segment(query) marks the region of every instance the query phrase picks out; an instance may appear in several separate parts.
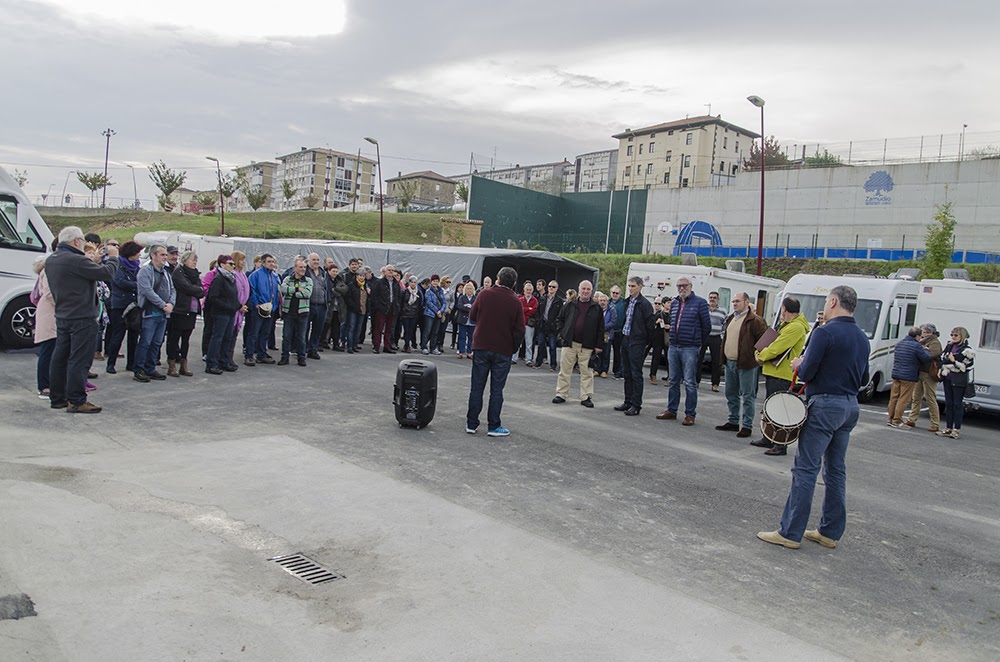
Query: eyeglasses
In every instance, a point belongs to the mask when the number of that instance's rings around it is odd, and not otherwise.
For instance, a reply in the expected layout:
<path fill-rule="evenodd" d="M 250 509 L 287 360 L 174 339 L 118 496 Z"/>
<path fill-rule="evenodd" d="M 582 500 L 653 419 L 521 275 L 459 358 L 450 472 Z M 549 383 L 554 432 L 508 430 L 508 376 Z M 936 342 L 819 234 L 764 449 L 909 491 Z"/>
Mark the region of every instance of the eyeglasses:
<path fill-rule="evenodd" d="M 235 264 L 233 261 L 229 261 L 225 263 L 228 266 L 235 266 Z"/>
<path fill-rule="evenodd" d="M 555 285 L 548 285 L 547 287 L 550 289 L 557 289 L 557 286 Z"/>
<path fill-rule="evenodd" d="M 110 242 L 106 245 L 110 246 L 117 247 L 115 248 L 119 247 L 119 243 L 110 243 Z"/>
<path fill-rule="evenodd" d="M 953 333 L 952 332 L 951 337 L 961 337 L 961 334 L 957 333 Z"/>

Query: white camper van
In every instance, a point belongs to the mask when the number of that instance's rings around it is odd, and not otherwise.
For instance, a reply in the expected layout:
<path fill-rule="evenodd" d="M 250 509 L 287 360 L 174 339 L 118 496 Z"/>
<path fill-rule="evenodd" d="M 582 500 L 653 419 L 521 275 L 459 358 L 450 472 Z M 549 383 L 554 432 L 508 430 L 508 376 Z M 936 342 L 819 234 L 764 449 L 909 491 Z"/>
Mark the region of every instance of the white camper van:
<path fill-rule="evenodd" d="M 639 276 L 643 281 L 642 294 L 651 301 L 657 296 L 675 297 L 677 293 L 675 282 L 678 278 L 685 277 L 691 281 L 695 293 L 705 299 L 712 290 L 719 293 L 720 307 L 730 311 L 733 293 L 746 291 L 755 305 L 755 312 L 766 320 L 772 320 L 780 306 L 779 294 L 785 286 L 784 281 L 758 276 L 737 271 L 704 266 L 691 266 L 671 264 L 654 264 L 634 262 L 630 264 L 628 278 Z"/>
<path fill-rule="evenodd" d="M 870 341 L 869 365 L 871 380 L 858 396 L 863 400 L 870 400 L 876 392 L 888 390 L 891 386 L 891 373 L 895 346 L 917 320 L 917 296 L 920 284 L 913 280 L 902 278 L 887 278 L 853 275 L 839 276 L 798 274 L 790 279 L 780 297 L 793 296 L 801 302 L 801 312 L 812 323 L 824 306 L 826 297 L 831 289 L 839 285 L 851 286 L 858 294 L 858 303 L 854 315 L 858 325 L 866 334 Z"/>
<path fill-rule="evenodd" d="M 36 280 L 33 265 L 36 259 L 49 251 L 53 236 L 46 224 L 15 181 L 7 172 L 0 168 L 0 341 L 6 347 L 23 348 L 33 346 L 33 339 L 35 307 L 30 302 L 29 297 Z"/>
<path fill-rule="evenodd" d="M 948 343 L 951 329 L 958 326 L 965 327 L 970 333 L 969 343 L 976 353 L 973 374 L 976 392 L 975 397 L 966 400 L 966 404 L 972 408 L 1000 412 L 1000 284 L 947 279 L 921 281 L 917 309 L 917 324 L 933 323 L 941 334 L 942 347 Z M 939 399 L 943 400 L 943 392 L 939 388 Z"/>

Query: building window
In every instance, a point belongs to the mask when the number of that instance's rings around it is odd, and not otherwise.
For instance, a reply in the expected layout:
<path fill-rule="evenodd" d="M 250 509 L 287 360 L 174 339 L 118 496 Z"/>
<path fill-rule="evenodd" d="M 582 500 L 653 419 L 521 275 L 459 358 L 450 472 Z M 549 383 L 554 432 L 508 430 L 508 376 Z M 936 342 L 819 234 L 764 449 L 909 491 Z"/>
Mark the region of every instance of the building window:
<path fill-rule="evenodd" d="M 725 165 L 724 161 L 720 161 L 720 167 L 719 169 L 720 173 L 725 173 L 726 171 Z"/>
<path fill-rule="evenodd" d="M 651 154 L 655 152 L 655 142 L 650 142 L 649 144 L 649 148 L 648 152 Z"/>
<path fill-rule="evenodd" d="M 629 136 L 628 138 L 628 142 L 633 142 L 633 136 Z"/>
<path fill-rule="evenodd" d="M 727 148 L 728 138 L 729 137 L 724 136 L 723 143 L 723 147 L 724 149 Z"/>
<path fill-rule="evenodd" d="M 441 185 L 439 184 L 435 184 L 435 191 L 438 192 L 441 190 Z"/>
<path fill-rule="evenodd" d="M 667 150 L 666 152 L 665 161 L 667 162 L 671 162 L 672 158 L 672 150 Z"/>
<path fill-rule="evenodd" d="M 737 165 L 734 165 L 731 167 L 732 175 L 736 175 L 738 170 L 738 166 Z"/>
<path fill-rule="evenodd" d="M 693 134 L 694 133 L 690 132 L 686 134 L 685 143 L 687 145 L 691 145 L 693 140 Z"/>
<path fill-rule="evenodd" d="M 669 184 L 670 182 L 670 172 L 668 171 L 664 174 L 663 183 L 664 184 Z"/>
<path fill-rule="evenodd" d="M 632 145 L 628 145 L 627 148 L 627 153 L 626 151 L 627 156 L 631 156 L 633 153 L 633 147 Z"/>
<path fill-rule="evenodd" d="M 656 134 L 657 133 L 651 133 L 650 136 L 651 139 L 655 138 Z M 652 151 L 651 149 L 650 151 Z"/>
<path fill-rule="evenodd" d="M 631 166 L 626 166 L 624 172 L 624 176 L 626 177 L 630 177 L 631 173 Z"/>
<path fill-rule="evenodd" d="M 682 183 L 682 187 L 688 187 L 688 178 L 683 178 Z"/>
<path fill-rule="evenodd" d="M 684 156 L 683 166 L 686 167 L 690 167 L 690 162 L 691 156 L 689 155 L 685 155 L 687 156 Z"/>
<path fill-rule="evenodd" d="M 739 142 L 737 141 L 735 141 L 735 146 L 734 148 L 737 153 L 739 153 Z"/>
<path fill-rule="evenodd" d="M 652 174 L 653 166 L 653 165 L 654 164 L 650 163 L 648 164 L 647 165 L 646 172 L 647 176 L 648 174 Z"/>
<path fill-rule="evenodd" d="M 639 155 L 643 154 L 643 152 L 644 144 L 639 144 L 638 147 L 638 153 Z"/>

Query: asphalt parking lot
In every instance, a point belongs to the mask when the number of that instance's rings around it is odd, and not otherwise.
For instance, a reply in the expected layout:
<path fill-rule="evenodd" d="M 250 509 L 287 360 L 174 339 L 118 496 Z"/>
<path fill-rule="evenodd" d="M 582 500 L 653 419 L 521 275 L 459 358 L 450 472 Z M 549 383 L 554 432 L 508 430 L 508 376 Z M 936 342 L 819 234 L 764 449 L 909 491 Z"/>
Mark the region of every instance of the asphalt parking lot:
<path fill-rule="evenodd" d="M 353 660 L 526 659 L 738 659 L 993 660 L 1000 658 L 1000 504 L 997 418 L 972 414 L 959 441 L 885 427 L 884 399 L 865 405 L 848 454 L 848 529 L 836 551 L 806 542 L 796 551 L 757 542 L 756 531 L 775 529 L 788 489 L 792 457 L 768 457 L 733 434 L 712 429 L 725 420 L 725 398 L 702 387 L 696 427 L 653 418 L 665 406 L 667 388 L 647 384 L 643 414 L 629 419 L 611 409 L 622 401 L 622 382 L 598 378 L 592 411 L 575 404 L 576 377 L 567 404 L 552 405 L 556 374 L 515 365 L 507 385 L 503 422 L 513 433 L 501 441 L 463 432 L 470 363 L 451 356 L 435 357 L 440 379 L 437 416 L 425 430 L 399 429 L 390 402 L 398 355 L 325 353 L 307 368 L 260 366 L 217 377 L 204 374 L 141 385 L 125 374 L 100 376 L 92 400 L 106 408 L 99 416 L 54 412 L 35 396 L 33 354 L 0 352 L 0 500 L 0 596 L 26 594 L 38 615 L 0 622 L 0 660 L 349 659 Z M 266 559 L 298 551 L 346 577 L 320 586 L 308 586 Z"/>

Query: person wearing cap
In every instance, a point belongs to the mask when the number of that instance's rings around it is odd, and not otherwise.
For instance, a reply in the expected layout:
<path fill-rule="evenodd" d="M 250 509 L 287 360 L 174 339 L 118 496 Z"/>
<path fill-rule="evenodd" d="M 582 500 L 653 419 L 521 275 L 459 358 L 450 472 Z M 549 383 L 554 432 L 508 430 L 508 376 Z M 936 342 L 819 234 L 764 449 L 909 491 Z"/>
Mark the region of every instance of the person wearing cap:
<path fill-rule="evenodd" d="M 929 431 L 936 432 L 940 430 L 940 410 L 936 397 L 938 365 L 937 358 L 941 356 L 943 349 L 936 326 L 930 322 L 920 326 L 921 332 L 919 342 L 928 352 L 932 360 L 928 364 L 920 364 L 919 379 L 914 387 L 909 414 L 903 425 L 908 428 L 915 427 L 920 414 L 922 401 L 926 400 L 930 421 Z"/>
<path fill-rule="evenodd" d="M 167 248 L 167 259 L 164 268 L 167 274 L 172 277 L 175 270 L 180 262 L 180 252 L 178 246 L 169 245 Z"/>
<path fill-rule="evenodd" d="M 246 366 L 253 366 L 258 363 L 272 364 L 276 361 L 266 353 L 271 329 L 274 322 L 273 315 L 279 304 L 279 281 L 275 272 L 277 268 L 277 260 L 272 254 L 263 254 L 260 268 L 256 269 L 248 278 L 251 289 L 249 301 L 248 335 L 244 353 Z"/>
<path fill-rule="evenodd" d="M 169 317 L 173 310 L 176 300 L 176 291 L 171 274 L 165 268 L 168 257 L 167 249 L 162 245 L 153 244 L 149 250 L 150 262 L 140 269 L 137 276 L 137 305 L 142 311 L 141 329 L 136 351 L 134 380 L 145 384 L 153 380 L 163 380 L 167 377 L 156 370 L 156 364 L 159 358 Z"/>
<path fill-rule="evenodd" d="M 212 280 L 206 298 L 205 309 L 212 319 L 212 333 L 206 354 L 206 374 L 220 375 L 224 372 L 235 372 L 238 366 L 234 363 L 231 350 L 227 353 L 227 349 L 233 346 L 232 341 L 235 332 L 234 319 L 241 307 L 235 275 L 236 265 L 233 256 L 226 254 L 218 256 L 216 264 L 216 275 Z"/>

